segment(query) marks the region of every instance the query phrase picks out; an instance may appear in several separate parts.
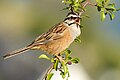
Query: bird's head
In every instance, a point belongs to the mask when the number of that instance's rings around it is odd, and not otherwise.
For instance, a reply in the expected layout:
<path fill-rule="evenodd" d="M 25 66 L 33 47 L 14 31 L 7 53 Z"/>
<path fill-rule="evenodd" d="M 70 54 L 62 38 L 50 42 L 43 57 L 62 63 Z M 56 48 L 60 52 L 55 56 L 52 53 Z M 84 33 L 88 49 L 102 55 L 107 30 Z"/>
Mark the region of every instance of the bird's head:
<path fill-rule="evenodd" d="M 70 14 L 69 12 L 64 20 L 64 22 L 68 24 L 69 25 L 75 24 L 80 25 L 80 18 L 79 14 L 74 12 L 70 12 Z"/>

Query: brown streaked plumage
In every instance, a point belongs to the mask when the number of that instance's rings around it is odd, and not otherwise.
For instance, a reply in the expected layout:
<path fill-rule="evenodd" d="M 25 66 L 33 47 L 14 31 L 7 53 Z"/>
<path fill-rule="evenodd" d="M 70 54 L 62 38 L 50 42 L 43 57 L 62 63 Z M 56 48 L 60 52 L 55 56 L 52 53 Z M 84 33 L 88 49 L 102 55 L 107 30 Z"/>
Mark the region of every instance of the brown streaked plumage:
<path fill-rule="evenodd" d="M 6 59 L 22 53 L 29 50 L 41 50 L 53 55 L 57 55 L 61 52 L 65 50 L 65 49 L 69 47 L 69 45 L 73 42 L 76 37 L 80 35 L 81 31 L 80 33 L 79 23 L 80 19 L 79 21 L 79 15 L 75 13 L 69 13 L 63 22 L 59 23 L 50 29 L 49 30 L 48 32 L 44 33 L 39 36 L 29 45 L 21 49 L 17 50 L 14 51 L 3 56 L 5 60 Z"/>

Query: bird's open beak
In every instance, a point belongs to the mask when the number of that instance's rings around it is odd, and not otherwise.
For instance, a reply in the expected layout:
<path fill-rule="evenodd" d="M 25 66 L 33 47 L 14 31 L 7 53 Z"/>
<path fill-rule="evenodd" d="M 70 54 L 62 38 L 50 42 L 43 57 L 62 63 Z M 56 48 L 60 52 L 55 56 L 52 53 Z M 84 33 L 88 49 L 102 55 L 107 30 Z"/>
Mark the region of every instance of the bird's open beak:
<path fill-rule="evenodd" d="M 75 21 L 79 26 L 80 24 L 80 18 L 79 17 L 75 19 Z"/>

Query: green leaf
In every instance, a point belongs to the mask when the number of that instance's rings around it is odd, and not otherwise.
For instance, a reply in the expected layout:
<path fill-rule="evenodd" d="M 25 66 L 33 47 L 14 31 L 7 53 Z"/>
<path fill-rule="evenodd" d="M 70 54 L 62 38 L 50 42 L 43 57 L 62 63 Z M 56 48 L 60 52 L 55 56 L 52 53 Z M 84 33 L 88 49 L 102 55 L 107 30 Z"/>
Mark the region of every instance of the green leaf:
<path fill-rule="evenodd" d="M 37 58 L 41 59 L 45 59 L 50 60 L 50 58 L 44 54 L 42 54 Z"/>
<path fill-rule="evenodd" d="M 69 60 L 71 60 L 73 58 L 69 56 L 68 59 Z"/>
<path fill-rule="evenodd" d="M 87 0 L 82 0 L 81 3 L 85 2 Z"/>
<path fill-rule="evenodd" d="M 102 10 L 104 13 L 105 9 L 106 8 L 101 8 L 101 12 Z"/>
<path fill-rule="evenodd" d="M 106 17 L 104 12 L 102 10 L 101 15 L 101 21 L 104 21 Z"/>
<path fill-rule="evenodd" d="M 65 62 L 63 60 L 61 63 L 62 65 L 62 67 L 63 71 L 62 69 L 60 75 L 62 75 L 62 77 L 63 79 L 67 76 L 65 75 L 69 73 L 68 68 Z"/>
<path fill-rule="evenodd" d="M 69 62 L 67 61 L 71 58 L 70 55 L 72 52 L 70 50 L 66 50 L 66 55 L 65 62 Z"/>
<path fill-rule="evenodd" d="M 66 61 L 72 52 L 70 50 L 66 50 Z"/>
<path fill-rule="evenodd" d="M 66 52 L 67 54 L 71 54 L 72 53 L 71 50 L 67 50 Z"/>
<path fill-rule="evenodd" d="M 109 14 L 110 18 L 110 20 L 112 20 L 116 17 L 115 16 L 112 12 L 112 14 Z"/>
<path fill-rule="evenodd" d="M 60 53 L 60 55 L 65 54 L 71 54 L 71 51 L 67 49 L 66 49 Z"/>
<path fill-rule="evenodd" d="M 73 58 L 71 61 L 71 62 L 77 64 L 75 63 L 79 63 L 80 59 L 78 58 Z"/>
<path fill-rule="evenodd" d="M 61 75 L 64 80 L 65 77 L 64 72 L 61 71 L 60 75 Z"/>
<path fill-rule="evenodd" d="M 57 71 L 59 60 L 57 59 L 54 64 L 54 69 Z"/>
<path fill-rule="evenodd" d="M 110 0 L 105 0 L 106 3 L 110 2 Z"/>
<path fill-rule="evenodd" d="M 120 9 L 119 7 L 118 9 L 115 10 L 118 11 L 120 10 Z"/>
<path fill-rule="evenodd" d="M 52 58 L 51 61 L 53 64 L 55 62 L 54 58 Z"/>
<path fill-rule="evenodd" d="M 101 7 L 99 6 L 97 6 L 98 13 L 99 12 L 101 11 Z"/>
<path fill-rule="evenodd" d="M 109 4 L 106 6 L 106 10 L 116 11 L 115 4 L 113 3 L 114 4 Z"/>
<path fill-rule="evenodd" d="M 98 6 L 102 8 L 104 6 L 101 4 L 97 3 L 96 5 L 98 8 Z"/>
<path fill-rule="evenodd" d="M 65 76 L 67 72 L 68 71 L 67 66 L 62 60 L 62 64 L 61 62 L 63 68 L 64 74 Z"/>
<path fill-rule="evenodd" d="M 49 75 L 48 73 L 46 80 L 51 80 L 51 79 L 54 74 L 55 73 L 50 73 Z"/>
<path fill-rule="evenodd" d="M 90 16 L 88 15 L 83 15 L 87 18 L 90 18 Z"/>
<path fill-rule="evenodd" d="M 81 42 L 81 41 L 78 37 L 77 39 L 76 37 L 75 42 Z"/>
<path fill-rule="evenodd" d="M 88 15 L 81 15 L 81 18 L 87 17 L 85 18 L 90 18 L 90 16 Z"/>
<path fill-rule="evenodd" d="M 79 25 L 82 30 L 84 26 L 85 25 L 80 24 L 82 25 Z"/>
<path fill-rule="evenodd" d="M 66 80 L 68 80 L 69 76 L 70 78 L 70 73 L 68 71 L 68 75 Z"/>
<path fill-rule="evenodd" d="M 97 3 L 101 3 L 105 0 L 96 0 Z"/>
<path fill-rule="evenodd" d="M 81 42 L 80 36 L 78 36 L 75 40 L 75 42 Z"/>
<path fill-rule="evenodd" d="M 69 10 L 70 8 L 71 7 L 66 7 L 61 10 Z"/>
<path fill-rule="evenodd" d="M 81 4 L 75 4 L 74 6 L 78 8 L 80 5 Z"/>

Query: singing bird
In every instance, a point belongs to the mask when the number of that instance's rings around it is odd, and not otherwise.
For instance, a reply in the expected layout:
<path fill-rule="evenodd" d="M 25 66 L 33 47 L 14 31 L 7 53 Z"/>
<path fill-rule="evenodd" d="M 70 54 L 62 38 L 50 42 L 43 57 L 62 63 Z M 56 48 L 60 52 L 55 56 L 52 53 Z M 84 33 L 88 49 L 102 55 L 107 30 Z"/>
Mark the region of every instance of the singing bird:
<path fill-rule="evenodd" d="M 81 34 L 80 25 L 80 17 L 78 13 L 74 12 L 69 12 L 66 17 L 63 21 L 57 24 L 51 28 L 46 32 L 37 37 L 33 42 L 25 47 L 11 52 L 3 56 L 4 59 L 6 59 L 14 56 L 20 54 L 29 50 L 41 50 L 48 53 L 48 54 L 55 55 L 55 56 L 58 55 L 67 48 L 68 48 L 70 44 L 74 41 L 74 39 L 80 35 Z"/>

